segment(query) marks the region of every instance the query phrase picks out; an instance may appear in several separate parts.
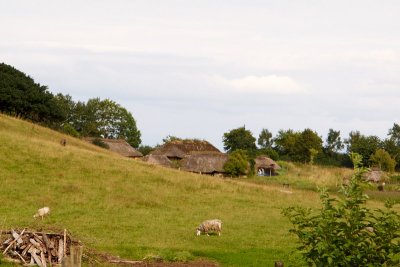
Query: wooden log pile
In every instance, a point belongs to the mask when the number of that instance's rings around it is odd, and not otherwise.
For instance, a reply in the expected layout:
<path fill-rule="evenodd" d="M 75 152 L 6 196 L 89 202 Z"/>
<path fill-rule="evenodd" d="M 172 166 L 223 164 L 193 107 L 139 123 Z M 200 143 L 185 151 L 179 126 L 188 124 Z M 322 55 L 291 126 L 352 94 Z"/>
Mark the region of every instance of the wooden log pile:
<path fill-rule="evenodd" d="M 14 261 L 18 261 L 27 266 L 34 266 L 36 265 L 41 267 L 56 266 L 62 263 L 63 258 L 70 253 L 70 248 L 72 241 L 66 230 L 61 234 L 28 231 L 24 229 L 21 231 L 13 230 L 0 232 L 0 245 L 3 256 L 13 259 Z"/>

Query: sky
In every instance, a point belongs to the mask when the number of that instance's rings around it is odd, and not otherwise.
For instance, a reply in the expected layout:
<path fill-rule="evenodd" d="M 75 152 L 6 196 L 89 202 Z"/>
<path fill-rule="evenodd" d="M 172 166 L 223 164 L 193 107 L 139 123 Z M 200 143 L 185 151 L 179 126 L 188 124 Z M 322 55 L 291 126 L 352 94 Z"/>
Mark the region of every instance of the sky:
<path fill-rule="evenodd" d="M 357 130 L 366 135 L 376 135 L 384 139 L 394 123 L 399 123 L 400 103 L 400 1 L 394 0 L 295 0 L 158 0 L 87 0 L 83 1 L 37 0 L 22 0 L 14 1 L 0 0 L 0 61 L 13 66 L 32 77 L 37 82 L 48 87 L 52 93 L 70 94 L 75 101 L 86 101 L 91 98 L 111 99 L 126 108 L 133 115 L 142 134 L 142 144 L 155 145 L 168 135 L 204 139 L 222 149 L 222 135 L 232 129 L 245 126 L 256 138 L 264 127 L 275 135 L 280 129 L 301 131 L 307 128 L 314 129 L 324 140 L 330 128 L 341 131 L 342 138 L 347 138 L 350 131 Z"/>

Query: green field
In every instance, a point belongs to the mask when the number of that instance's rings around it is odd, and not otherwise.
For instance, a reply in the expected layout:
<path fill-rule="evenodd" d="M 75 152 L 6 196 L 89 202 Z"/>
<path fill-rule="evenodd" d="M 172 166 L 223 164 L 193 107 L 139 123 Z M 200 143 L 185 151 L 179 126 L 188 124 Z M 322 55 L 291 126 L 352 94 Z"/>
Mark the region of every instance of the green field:
<path fill-rule="evenodd" d="M 318 207 L 318 194 L 307 186 L 335 186 L 342 175 L 351 172 L 335 168 L 301 167 L 287 167 L 281 178 L 289 181 L 296 185 L 291 194 L 284 192 L 277 175 L 271 183 L 262 182 L 261 178 L 235 180 L 197 175 L 150 165 L 142 162 L 124 158 L 69 136 L 67 146 L 63 147 L 59 142 L 65 135 L 20 120 L 0 115 L 0 229 L 23 228 L 54 230 L 66 229 L 85 246 L 85 262 L 93 260 L 93 251 L 115 255 L 128 259 L 137 260 L 157 255 L 168 261 L 202 259 L 218 262 L 222 266 L 273 266 L 275 260 L 283 260 L 286 266 L 302 266 L 299 255 L 293 252 L 297 245 L 294 237 L 288 231 L 290 227 L 288 220 L 281 214 L 282 208 L 299 204 L 309 207 Z M 217 218 L 223 221 L 222 236 L 195 236 L 195 229 L 202 220 Z M 51 215 L 43 220 L 32 218 L 37 209 L 44 206 L 51 207 Z M 372 206 L 381 206 L 381 202 L 370 202 Z"/>

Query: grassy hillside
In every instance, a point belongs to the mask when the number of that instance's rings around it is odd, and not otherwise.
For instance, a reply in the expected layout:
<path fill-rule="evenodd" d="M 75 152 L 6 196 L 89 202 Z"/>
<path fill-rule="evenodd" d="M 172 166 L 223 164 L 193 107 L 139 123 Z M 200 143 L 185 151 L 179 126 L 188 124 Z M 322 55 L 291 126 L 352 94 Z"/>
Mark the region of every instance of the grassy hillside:
<path fill-rule="evenodd" d="M 305 206 L 316 207 L 319 195 L 312 191 L 294 190 L 293 194 L 284 193 L 279 185 L 263 185 L 233 180 L 197 175 L 149 165 L 145 163 L 125 158 L 67 136 L 68 144 L 64 147 L 59 144 L 60 139 L 66 137 L 61 134 L 20 120 L 0 115 L 0 229 L 19 228 L 27 227 L 39 229 L 68 229 L 74 237 L 82 241 L 85 247 L 130 259 L 141 259 L 150 255 L 159 255 L 168 260 L 187 259 L 202 257 L 216 261 L 223 266 L 272 266 L 274 261 L 280 259 L 293 265 L 297 260 L 297 256 L 291 252 L 296 246 L 293 236 L 288 233 L 289 223 L 281 214 L 282 208 L 300 203 Z M 224 222 L 222 236 L 195 236 L 195 229 L 202 220 L 218 218 Z M 32 218 L 36 210 L 43 206 L 49 206 L 52 211 L 50 216 L 43 221 Z"/>

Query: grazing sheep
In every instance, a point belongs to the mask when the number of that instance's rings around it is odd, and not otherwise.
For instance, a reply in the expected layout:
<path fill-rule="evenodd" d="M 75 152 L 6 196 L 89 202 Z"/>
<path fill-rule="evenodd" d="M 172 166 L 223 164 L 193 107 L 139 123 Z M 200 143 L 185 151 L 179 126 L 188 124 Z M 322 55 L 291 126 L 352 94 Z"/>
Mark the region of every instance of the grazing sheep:
<path fill-rule="evenodd" d="M 197 237 L 203 233 L 209 235 L 210 232 L 213 232 L 218 233 L 219 237 L 221 235 L 222 225 L 222 221 L 218 219 L 215 219 L 211 220 L 207 220 L 201 223 L 197 229 L 196 230 Z"/>
<path fill-rule="evenodd" d="M 38 209 L 37 213 L 32 217 L 36 218 L 40 216 L 43 221 L 43 217 L 48 215 L 50 212 L 50 208 L 48 207 L 45 207 Z"/>

